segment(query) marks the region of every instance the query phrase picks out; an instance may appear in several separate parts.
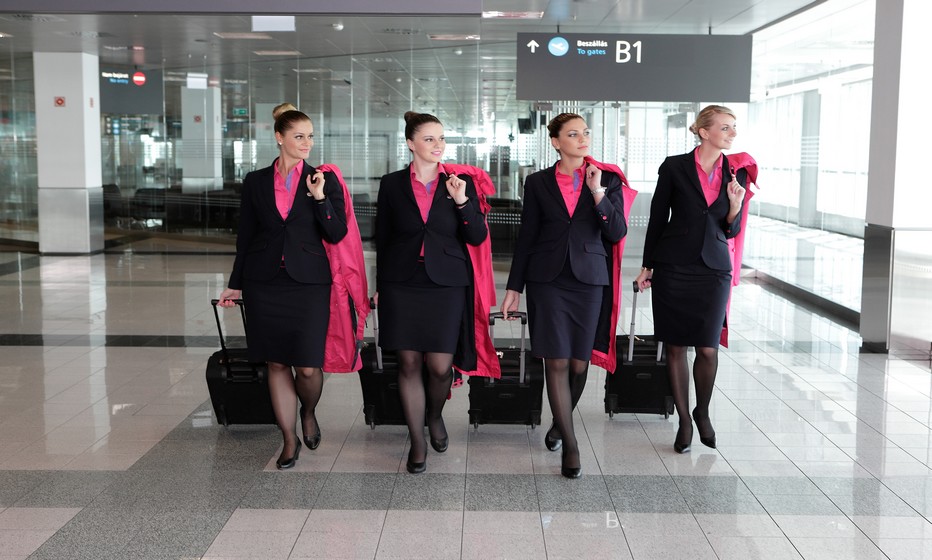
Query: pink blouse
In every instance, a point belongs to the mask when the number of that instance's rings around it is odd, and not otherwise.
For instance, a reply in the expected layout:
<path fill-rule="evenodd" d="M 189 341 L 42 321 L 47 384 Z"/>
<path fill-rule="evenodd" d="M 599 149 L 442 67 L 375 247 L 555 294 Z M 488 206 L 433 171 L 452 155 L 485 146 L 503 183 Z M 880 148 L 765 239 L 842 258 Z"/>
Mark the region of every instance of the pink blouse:
<path fill-rule="evenodd" d="M 436 178 L 425 185 L 416 178 L 416 174 L 413 165 L 409 165 L 411 182 L 414 195 L 423 221 L 427 222 L 429 213 L 435 193 L 435 188 L 438 188 L 440 174 L 446 173 L 442 164 L 438 164 L 438 174 Z M 424 257 L 424 247 L 422 242 L 420 256 Z"/>
<path fill-rule="evenodd" d="M 698 148 L 694 152 L 696 167 L 703 193 L 708 206 L 711 206 L 717 199 L 720 193 L 722 180 L 722 156 L 721 154 L 713 167 L 713 171 L 709 176 L 705 173 L 700 162 Z"/>
<path fill-rule="evenodd" d="M 572 217 L 581 192 L 581 188 L 585 186 L 584 181 L 586 164 L 584 162 L 582 166 L 574 171 L 573 175 L 562 174 L 559 170 L 559 163 L 555 166 L 556 176 L 556 180 L 570 216 Z"/>
<path fill-rule="evenodd" d="M 282 218 L 287 219 L 299 186 L 299 182 L 303 169 L 304 161 L 299 161 L 289 173 L 287 179 L 281 175 L 277 161 L 273 162 L 274 171 L 274 190 L 276 206 Z"/>

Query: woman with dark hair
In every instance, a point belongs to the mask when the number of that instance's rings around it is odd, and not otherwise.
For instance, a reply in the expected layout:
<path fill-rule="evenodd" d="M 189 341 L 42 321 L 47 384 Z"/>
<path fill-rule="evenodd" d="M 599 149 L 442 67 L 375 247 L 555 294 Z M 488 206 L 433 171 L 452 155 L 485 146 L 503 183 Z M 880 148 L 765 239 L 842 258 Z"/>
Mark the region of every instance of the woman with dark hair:
<path fill-rule="evenodd" d="M 529 175 L 525 181 L 521 224 L 501 311 L 506 315 L 518 309 L 521 292 L 526 288 L 532 354 L 544 359 L 547 391 L 554 422 L 545 437 L 545 445 L 554 452 L 562 447 L 561 473 L 569 479 L 581 476 L 580 452 L 573 426 L 573 411 L 585 388 L 590 360 L 596 347 L 600 321 L 609 316 L 615 317 L 617 278 L 612 246 L 619 244 L 627 232 L 623 175 L 616 167 L 598 163 L 589 157 L 590 129 L 579 114 L 563 113 L 552 119 L 548 126 L 551 142 L 561 159 L 550 168 Z M 614 342 L 614 328 L 604 329 L 605 336 Z"/>
<path fill-rule="evenodd" d="M 463 348 L 465 335 L 475 354 L 474 313 L 470 304 L 474 271 L 467 246 L 478 246 L 486 240 L 488 233 L 477 190 L 469 174 L 460 176 L 447 170 L 441 162 L 445 149 L 443 124 L 433 115 L 408 112 L 405 116 L 405 137 L 413 158 L 409 167 L 382 177 L 378 193 L 375 240 L 377 255 L 377 300 L 380 310 L 380 346 L 397 352 L 399 367 L 399 389 L 410 437 L 410 448 L 405 468 L 412 474 L 426 471 L 427 442 L 424 437 L 425 414 L 432 448 L 439 453 L 446 451 L 449 439 L 441 414 L 452 384 L 454 355 Z M 426 366 L 426 383 L 421 375 Z"/>
<path fill-rule="evenodd" d="M 711 448 L 716 448 L 716 436 L 710 420 L 709 410 L 718 364 L 718 349 L 722 336 L 734 271 L 734 258 L 729 241 L 741 233 L 745 186 L 738 181 L 735 165 L 739 158 L 729 158 L 722 151 L 730 149 L 737 133 L 734 113 L 725 106 L 712 105 L 703 109 L 690 129 L 700 140 L 699 146 L 686 154 L 668 157 L 660 167 L 657 185 L 652 200 L 641 271 L 636 280 L 641 290 L 653 287 L 652 306 L 656 338 L 665 343 L 670 381 L 679 422 L 673 449 L 678 453 L 687 453 L 691 447 L 694 419 L 702 443 Z M 689 404 L 689 369 L 686 351 L 690 345 L 696 349 L 693 371 L 697 404 L 690 417 Z"/>
<path fill-rule="evenodd" d="M 294 467 L 302 445 L 295 432 L 297 399 L 301 401 L 301 417 L 304 443 L 312 450 L 320 446 L 321 434 L 314 411 L 322 393 L 325 343 L 330 315 L 331 268 L 324 243 L 339 243 L 347 233 L 344 192 L 335 174 L 317 169 L 305 162 L 314 144 L 314 129 L 309 116 L 297 110 L 286 110 L 276 118 L 274 130 L 281 154 L 269 167 L 251 172 L 244 178 L 234 264 L 227 288 L 221 293 L 219 305 L 230 308 L 239 297 L 244 300 L 248 326 L 247 340 L 249 360 L 268 363 L 270 392 L 277 423 L 283 435 L 283 449 L 275 465 L 281 469 Z"/>

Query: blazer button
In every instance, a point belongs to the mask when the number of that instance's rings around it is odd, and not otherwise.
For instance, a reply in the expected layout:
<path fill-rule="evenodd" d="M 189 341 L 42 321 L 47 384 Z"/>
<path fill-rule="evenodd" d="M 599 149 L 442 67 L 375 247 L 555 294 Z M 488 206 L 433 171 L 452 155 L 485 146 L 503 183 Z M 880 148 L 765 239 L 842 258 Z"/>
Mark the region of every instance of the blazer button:
<path fill-rule="evenodd" d="M 707 215 L 708 214 L 708 210 L 703 210 L 702 213 L 703 215 Z"/>

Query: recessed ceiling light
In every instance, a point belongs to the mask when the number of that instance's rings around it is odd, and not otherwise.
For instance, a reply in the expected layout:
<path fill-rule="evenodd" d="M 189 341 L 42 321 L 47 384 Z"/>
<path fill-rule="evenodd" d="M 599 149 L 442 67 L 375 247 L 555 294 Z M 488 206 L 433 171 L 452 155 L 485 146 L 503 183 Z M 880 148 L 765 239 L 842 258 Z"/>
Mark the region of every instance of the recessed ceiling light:
<path fill-rule="evenodd" d="M 0 38 L 8 38 L 13 37 L 12 35 L 5 33 L 0 32 Z"/>
<path fill-rule="evenodd" d="M 428 37 L 433 40 L 442 40 L 446 41 L 463 40 L 479 40 L 481 35 L 467 34 L 429 34 Z"/>
<path fill-rule="evenodd" d="M 542 19 L 544 12 L 534 12 L 528 11 L 524 12 L 516 11 L 484 11 L 481 16 L 485 18 L 522 19 Z"/>
<path fill-rule="evenodd" d="M 258 40 L 271 39 L 272 37 L 266 33 L 244 32 L 215 32 L 212 34 L 222 39 Z"/>
<path fill-rule="evenodd" d="M 302 54 L 298 51 L 294 50 L 261 50 L 257 51 L 253 51 L 253 53 L 259 56 L 299 56 Z"/>
<path fill-rule="evenodd" d="M 302 69 L 298 68 L 293 68 L 292 70 L 297 73 L 328 73 L 332 70 L 325 68 L 306 68 Z"/>

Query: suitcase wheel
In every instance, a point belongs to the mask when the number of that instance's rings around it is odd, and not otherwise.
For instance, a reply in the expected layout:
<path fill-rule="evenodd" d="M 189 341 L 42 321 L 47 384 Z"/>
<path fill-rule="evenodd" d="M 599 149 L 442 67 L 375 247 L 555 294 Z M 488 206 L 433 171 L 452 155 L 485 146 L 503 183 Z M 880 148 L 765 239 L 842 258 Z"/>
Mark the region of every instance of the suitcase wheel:
<path fill-rule="evenodd" d="M 615 410 L 618 406 L 617 399 L 617 395 L 613 394 L 607 394 L 605 398 L 606 407 L 605 407 L 610 419 L 612 419 L 614 415 Z"/>
<path fill-rule="evenodd" d="M 479 417 L 477 413 L 470 411 L 469 414 L 469 421 L 473 426 L 477 430 L 479 426 Z"/>
<path fill-rule="evenodd" d="M 534 411 L 532 414 L 531 420 L 532 420 L 531 424 L 531 428 L 535 430 L 536 426 L 541 424 L 541 415 L 540 411 Z"/>

